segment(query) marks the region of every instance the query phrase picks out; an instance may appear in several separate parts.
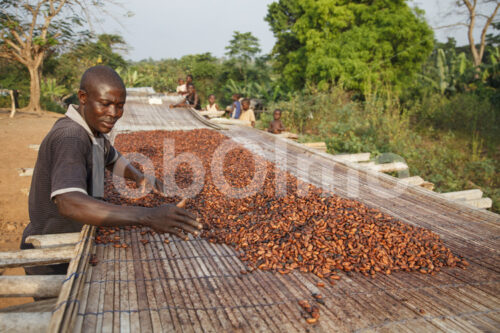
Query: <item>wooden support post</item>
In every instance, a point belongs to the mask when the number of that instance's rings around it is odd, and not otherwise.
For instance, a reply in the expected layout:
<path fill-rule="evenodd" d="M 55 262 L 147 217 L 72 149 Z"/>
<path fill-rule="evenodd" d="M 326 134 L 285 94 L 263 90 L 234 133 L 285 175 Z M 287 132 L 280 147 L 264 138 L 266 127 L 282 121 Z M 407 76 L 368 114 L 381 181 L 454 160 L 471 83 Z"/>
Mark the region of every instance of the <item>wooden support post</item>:
<path fill-rule="evenodd" d="M 369 162 L 367 163 L 359 163 L 358 165 L 364 168 L 379 172 L 387 172 L 400 171 L 407 170 L 408 168 L 407 164 L 403 162 L 394 162 L 390 163 L 376 164 L 373 162 Z"/>
<path fill-rule="evenodd" d="M 424 179 L 419 176 L 412 176 L 414 177 L 400 178 L 399 181 L 405 183 L 409 185 L 419 186 L 424 183 Z"/>
<path fill-rule="evenodd" d="M 0 297 L 41 297 L 45 298 L 50 297 L 57 297 L 61 288 L 62 283 L 65 278 L 65 275 L 58 275 L 42 276 L 35 275 L 31 276 L 0 276 Z"/>
<path fill-rule="evenodd" d="M 34 169 L 35 168 L 19 168 L 17 169 L 19 176 L 25 177 L 29 177 L 33 175 Z"/>
<path fill-rule="evenodd" d="M 337 154 L 333 156 L 336 157 L 346 161 L 353 162 L 362 162 L 369 161 L 370 159 L 370 153 L 357 153 L 353 154 Z"/>
<path fill-rule="evenodd" d="M 0 332 L 46 332 L 49 326 L 49 324 L 52 314 L 51 312 L 14 312 L 10 313 L 0 313 Z"/>
<path fill-rule="evenodd" d="M 442 193 L 440 194 L 444 197 L 451 200 L 472 200 L 479 199 L 482 197 L 483 193 L 480 189 L 471 189 L 473 190 L 468 190 L 452 192 Z"/>
<path fill-rule="evenodd" d="M 36 248 L 46 248 L 67 245 L 75 245 L 78 241 L 80 237 L 80 232 L 74 233 L 49 234 L 45 235 L 34 235 L 26 237 L 26 243 L 30 243 Z"/>
<path fill-rule="evenodd" d="M 487 209 L 492 207 L 492 200 L 493 199 L 485 197 L 487 198 L 474 199 L 465 201 L 465 203 L 479 209 Z"/>
<path fill-rule="evenodd" d="M 412 176 L 414 177 L 400 178 L 399 181 L 408 184 L 408 185 L 419 186 L 432 191 L 434 188 L 434 184 L 430 182 L 426 181 L 419 176 Z"/>
<path fill-rule="evenodd" d="M 10 90 L 9 93 L 10 93 L 11 101 L 11 109 L 10 118 L 13 118 L 15 114 L 16 110 L 15 98 L 14 94 L 14 90 Z"/>
<path fill-rule="evenodd" d="M 306 146 L 323 152 L 326 152 L 327 148 L 326 143 L 324 142 L 311 142 L 307 143 L 302 143 Z"/>
<path fill-rule="evenodd" d="M 24 266 L 34 266 L 56 264 L 68 262 L 71 260 L 75 253 L 75 246 L 69 245 L 71 246 L 65 246 L 41 249 L 25 250 L 14 251 L 0 252 L 0 268 L 6 268 Z"/>

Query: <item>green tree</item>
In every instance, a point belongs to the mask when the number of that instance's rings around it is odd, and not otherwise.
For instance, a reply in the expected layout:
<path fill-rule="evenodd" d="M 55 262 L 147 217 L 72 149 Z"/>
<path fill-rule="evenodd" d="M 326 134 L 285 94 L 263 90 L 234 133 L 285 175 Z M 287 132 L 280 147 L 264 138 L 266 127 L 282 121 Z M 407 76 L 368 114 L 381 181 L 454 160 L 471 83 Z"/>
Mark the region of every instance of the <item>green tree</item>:
<path fill-rule="evenodd" d="M 248 69 L 249 65 L 255 58 L 257 54 L 261 52 L 258 39 L 257 37 L 253 36 L 251 32 L 241 33 L 237 31 L 234 31 L 232 40 L 230 40 L 229 44 L 226 48 L 227 51 L 226 54 L 230 59 L 231 64 L 235 66 L 239 71 L 244 81 L 247 82 L 248 78 Z"/>
<path fill-rule="evenodd" d="M 63 0 L 1 0 L 0 5 L 0 57 L 19 63 L 26 67 L 30 76 L 30 100 L 27 109 L 37 112 L 41 111 L 40 101 L 41 93 L 40 87 L 41 81 L 41 74 L 44 61 L 49 52 L 68 43 L 81 35 L 81 29 L 87 20 L 86 13 L 90 13 L 91 8 L 103 7 L 107 0 L 94 0 L 88 5 L 86 1 Z"/>
<path fill-rule="evenodd" d="M 339 0 L 281 0 L 270 5 L 266 19 L 277 40 L 272 53 L 278 71 L 282 73 L 284 83 L 290 88 L 299 90 L 310 85 L 316 85 L 321 89 L 327 89 L 333 85 L 342 84 L 345 88 L 358 90 L 367 93 L 375 87 L 382 84 L 390 84 L 399 87 L 410 80 L 430 54 L 433 47 L 433 33 L 423 18 L 421 11 L 410 9 L 405 0 L 359 0 L 355 1 Z"/>

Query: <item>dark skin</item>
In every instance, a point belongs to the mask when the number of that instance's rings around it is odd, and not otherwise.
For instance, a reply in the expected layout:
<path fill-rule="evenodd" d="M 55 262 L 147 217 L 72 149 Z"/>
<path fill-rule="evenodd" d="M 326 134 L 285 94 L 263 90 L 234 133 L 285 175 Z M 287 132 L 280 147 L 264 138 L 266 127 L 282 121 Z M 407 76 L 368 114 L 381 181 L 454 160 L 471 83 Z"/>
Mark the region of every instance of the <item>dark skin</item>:
<path fill-rule="evenodd" d="M 274 134 L 279 134 L 284 131 L 286 130 L 282 123 L 280 119 L 281 117 L 281 113 L 279 110 L 275 110 L 273 114 L 273 117 L 274 119 L 270 124 L 268 131 Z"/>
<path fill-rule="evenodd" d="M 154 208 L 118 206 L 95 199 L 80 192 L 70 192 L 56 196 L 55 200 L 59 213 L 65 217 L 84 224 L 89 224 L 97 226 L 113 226 L 117 227 L 135 225 L 141 225 L 149 227 L 158 232 L 172 234 L 187 240 L 186 232 L 197 236 L 202 226 L 193 214 L 174 205 L 165 205 Z M 109 133 L 118 119 L 123 115 L 123 109 L 125 102 L 126 92 L 123 86 L 113 81 L 100 81 L 92 83 L 91 89 L 81 89 L 78 93 L 80 104 L 79 111 L 95 135 L 99 133 Z M 121 157 L 110 168 L 127 178 L 134 181 L 145 191 L 147 186 L 151 186 L 158 193 L 162 193 L 163 185 L 158 179 L 148 179 L 125 159 Z"/>
<path fill-rule="evenodd" d="M 198 96 L 195 88 L 193 85 L 189 85 L 187 88 L 188 91 L 186 99 L 183 101 L 179 103 L 174 105 L 172 104 L 171 103 L 170 108 L 185 107 L 193 107 L 193 105 L 196 105 L 198 104 L 199 97 Z M 187 98 L 193 96 L 194 93 L 194 104 L 192 105 L 188 103 L 188 102 Z"/>
<path fill-rule="evenodd" d="M 242 100 L 241 107 L 242 111 L 247 111 L 250 107 L 250 102 L 246 100 L 244 100 L 243 102 Z M 255 127 L 255 122 L 253 121 L 251 121 L 251 126 L 254 127 Z"/>

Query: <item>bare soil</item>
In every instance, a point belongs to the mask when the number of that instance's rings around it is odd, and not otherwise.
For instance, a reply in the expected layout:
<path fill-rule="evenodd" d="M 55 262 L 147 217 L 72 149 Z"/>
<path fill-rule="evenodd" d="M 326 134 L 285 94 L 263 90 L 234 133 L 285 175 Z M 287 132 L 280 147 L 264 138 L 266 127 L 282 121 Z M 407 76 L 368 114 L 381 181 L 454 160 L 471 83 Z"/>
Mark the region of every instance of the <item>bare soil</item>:
<path fill-rule="evenodd" d="M 9 113 L 0 111 L 0 231 L 0 251 L 7 251 L 19 249 L 20 240 L 25 226 L 29 223 L 28 204 L 28 195 L 32 176 L 19 176 L 17 168 L 34 168 L 38 152 L 30 148 L 29 145 L 39 145 L 54 123 L 63 115 L 50 112 L 46 112 L 41 115 L 22 113 L 17 113 L 13 119 L 9 118 Z M 0 298 L 0 308 L 31 302 L 33 298 Z M 3 272 L 4 275 L 24 275 L 24 271 L 21 267 L 14 269 L 8 269 Z"/>

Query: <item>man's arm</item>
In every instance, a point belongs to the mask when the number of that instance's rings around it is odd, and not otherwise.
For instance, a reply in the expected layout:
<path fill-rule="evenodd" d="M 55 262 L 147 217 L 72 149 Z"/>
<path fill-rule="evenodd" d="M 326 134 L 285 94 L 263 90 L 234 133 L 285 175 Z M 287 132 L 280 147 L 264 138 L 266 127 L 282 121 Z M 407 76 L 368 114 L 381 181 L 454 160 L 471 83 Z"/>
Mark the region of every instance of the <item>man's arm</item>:
<path fill-rule="evenodd" d="M 185 107 L 188 105 L 187 100 L 187 98 L 185 98 L 184 101 L 183 101 L 179 103 L 174 105 L 172 104 L 171 103 L 170 108 Z"/>
<path fill-rule="evenodd" d="M 185 232 L 191 233 L 196 236 L 198 235 L 202 226 L 192 214 L 181 208 L 171 205 L 165 205 L 155 208 L 118 206 L 98 200 L 79 192 L 70 192 L 55 196 L 54 199 L 60 214 L 65 217 L 83 224 L 89 224 L 97 226 L 113 226 L 142 225 L 147 226 L 161 233 L 171 233 L 183 239 L 187 239 Z"/>
<path fill-rule="evenodd" d="M 143 188 L 145 192 L 147 185 L 151 185 L 151 186 L 155 192 L 162 194 L 164 193 L 163 182 L 157 178 L 153 179 L 147 178 L 143 173 L 138 170 L 124 157 L 120 155 L 120 157 L 112 164 L 107 166 L 108 170 L 109 170 L 114 174 L 133 181 L 136 183 L 139 188 Z"/>
<path fill-rule="evenodd" d="M 194 100 L 193 105 L 190 105 L 195 108 L 198 104 L 199 102 L 199 97 L 198 93 L 195 93 L 195 97 Z"/>

